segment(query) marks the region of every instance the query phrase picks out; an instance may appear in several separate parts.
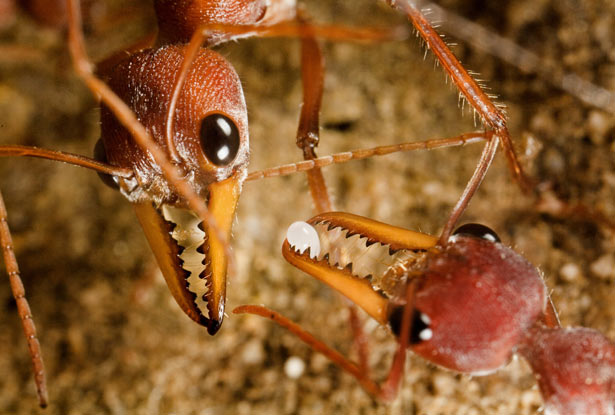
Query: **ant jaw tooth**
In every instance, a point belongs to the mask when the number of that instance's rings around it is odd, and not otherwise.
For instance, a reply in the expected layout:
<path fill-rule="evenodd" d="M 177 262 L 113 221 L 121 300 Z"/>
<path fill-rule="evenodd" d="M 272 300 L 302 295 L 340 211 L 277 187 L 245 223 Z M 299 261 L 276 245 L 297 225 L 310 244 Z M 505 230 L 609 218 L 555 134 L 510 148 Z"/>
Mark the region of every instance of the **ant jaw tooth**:
<path fill-rule="evenodd" d="M 319 237 L 315 229 L 309 223 L 298 221 L 290 225 L 287 231 L 286 238 L 293 249 L 301 254 L 302 254 L 308 249 L 310 258 L 316 259 L 320 254 L 320 242 Z"/>

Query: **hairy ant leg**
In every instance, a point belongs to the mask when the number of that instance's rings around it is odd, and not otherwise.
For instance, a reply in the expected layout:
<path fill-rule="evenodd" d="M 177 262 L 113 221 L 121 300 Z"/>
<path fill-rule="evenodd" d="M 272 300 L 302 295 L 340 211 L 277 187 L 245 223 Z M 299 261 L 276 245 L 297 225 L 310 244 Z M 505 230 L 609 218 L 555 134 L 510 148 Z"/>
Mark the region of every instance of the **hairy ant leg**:
<path fill-rule="evenodd" d="M 34 377 L 40 406 L 44 408 L 48 403 L 48 398 L 45 371 L 40 345 L 37 335 L 36 329 L 31 311 L 25 295 L 25 290 L 20 276 L 20 272 L 14 252 L 12 240 L 8 224 L 7 211 L 0 191 L 0 244 L 11 288 L 16 304 L 26 338 L 32 362 Z"/>
<path fill-rule="evenodd" d="M 593 110 L 584 111 L 583 106 L 571 105 L 560 113 L 570 114 L 567 121 L 578 117 L 578 112 L 588 112 L 579 121 L 599 127 L 589 135 L 598 136 L 605 133 L 609 125 L 603 121 L 615 112 L 615 93 L 603 79 L 600 83 L 602 62 L 597 53 L 593 59 L 561 61 L 558 56 L 570 55 L 574 49 L 578 55 L 584 47 L 593 49 L 584 43 L 600 43 L 594 39 L 595 35 L 584 38 L 576 44 L 560 45 L 567 36 L 558 36 L 560 41 L 549 47 L 544 46 L 550 39 L 537 40 L 523 35 L 523 30 L 539 17 L 540 13 L 526 19 L 512 20 L 511 25 L 500 28 L 502 33 L 518 31 L 519 38 L 515 41 L 498 33 L 497 27 L 490 29 L 430 2 L 421 2 L 422 6 L 429 11 L 430 19 L 438 22 L 444 32 L 471 45 L 475 49 L 493 56 L 514 67 L 528 79 L 536 77 L 558 89 Z M 615 231 L 615 222 L 605 206 L 574 200 L 567 192 L 557 178 L 546 179 L 539 176 L 533 177 L 535 173 L 530 175 L 527 193 L 531 196 L 536 211 L 549 215 L 556 219 L 565 219 L 592 223 L 611 232 Z M 561 146 L 564 139 L 568 140 L 567 146 L 572 146 L 577 140 L 564 132 L 549 134 L 541 123 L 534 121 L 535 126 L 523 125 L 524 131 L 514 135 L 526 137 L 526 155 L 522 156 L 527 166 L 528 159 L 540 162 L 537 158 L 542 151 L 541 141 L 547 139 Z M 565 26 L 566 16 L 560 16 L 567 9 L 575 9 L 579 14 L 579 24 L 591 25 L 587 4 L 563 5 L 545 4 L 542 14 L 550 12 L 562 18 L 549 32 L 554 33 L 565 31 L 561 26 Z M 522 113 L 534 114 L 534 118 L 540 118 L 543 114 L 536 114 L 534 108 L 541 100 L 523 98 L 525 88 L 520 81 L 519 88 L 513 88 L 507 97 L 508 101 L 521 100 L 518 104 Z M 601 5 L 605 16 L 609 16 L 609 8 Z M 514 6 L 504 12 L 515 16 Z M 564 122 L 558 122 L 558 128 L 562 130 Z M 576 67 L 586 67 L 584 74 Z M 593 23 L 598 27 L 600 19 Z M 538 54 L 538 46 L 544 50 Z M 505 86 L 499 90 L 512 88 Z M 519 112 L 513 105 L 512 110 Z M 488 62 L 486 66 L 494 66 Z"/>

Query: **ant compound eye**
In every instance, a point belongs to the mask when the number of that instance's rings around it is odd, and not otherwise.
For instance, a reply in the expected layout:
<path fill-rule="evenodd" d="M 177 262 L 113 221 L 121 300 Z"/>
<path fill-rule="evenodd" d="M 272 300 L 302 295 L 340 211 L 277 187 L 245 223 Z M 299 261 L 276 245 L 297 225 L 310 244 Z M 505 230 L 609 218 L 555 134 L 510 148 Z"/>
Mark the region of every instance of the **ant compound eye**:
<path fill-rule="evenodd" d="M 460 226 L 452 235 L 461 235 L 470 236 L 487 240 L 493 242 L 501 242 L 501 241 L 497 234 L 493 230 L 486 226 L 480 224 L 474 223 L 470 223 Z"/>
<path fill-rule="evenodd" d="M 414 309 L 411 316 L 411 330 L 409 336 L 409 341 L 411 345 L 415 345 L 421 343 L 421 342 L 430 340 L 433 336 L 433 332 L 430 327 L 431 321 L 428 315 L 417 309 Z M 398 337 L 401 335 L 401 328 L 404 310 L 404 306 L 399 306 L 394 309 L 389 317 L 389 323 L 394 334 Z"/>
<path fill-rule="evenodd" d="M 219 113 L 215 113 L 207 116 L 201 121 L 200 135 L 201 145 L 208 160 L 218 166 L 226 166 L 234 159 L 238 152 L 240 141 L 239 130 L 233 121 L 229 118 Z"/>
<path fill-rule="evenodd" d="M 98 161 L 104 163 L 108 164 L 108 161 L 104 144 L 103 140 L 101 138 L 96 142 L 93 153 L 93 158 Z M 104 184 L 115 190 L 119 190 L 119 186 L 113 176 L 104 173 L 96 172 Z"/>

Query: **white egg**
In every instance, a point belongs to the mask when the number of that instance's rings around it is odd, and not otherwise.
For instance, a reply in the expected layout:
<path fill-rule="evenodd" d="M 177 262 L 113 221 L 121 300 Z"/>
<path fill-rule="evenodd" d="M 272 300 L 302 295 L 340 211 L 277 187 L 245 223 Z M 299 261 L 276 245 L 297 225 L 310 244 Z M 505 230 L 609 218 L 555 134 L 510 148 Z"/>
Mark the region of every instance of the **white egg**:
<path fill-rule="evenodd" d="M 306 249 L 310 248 L 310 257 L 317 258 L 320 253 L 320 241 L 316 231 L 309 223 L 299 221 L 291 224 L 287 231 L 286 238 L 291 246 L 300 253 L 306 252 Z"/>

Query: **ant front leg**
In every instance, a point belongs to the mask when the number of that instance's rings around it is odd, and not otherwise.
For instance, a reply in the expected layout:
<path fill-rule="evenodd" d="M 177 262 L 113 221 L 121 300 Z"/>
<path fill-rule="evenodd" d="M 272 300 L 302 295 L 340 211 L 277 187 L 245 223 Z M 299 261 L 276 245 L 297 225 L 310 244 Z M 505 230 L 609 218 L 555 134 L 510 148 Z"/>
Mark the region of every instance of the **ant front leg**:
<path fill-rule="evenodd" d="M 458 220 L 485 176 L 497 149 L 497 143 L 501 140 L 512 173 L 524 192 L 528 192 L 531 187 L 530 183 L 524 173 L 515 153 L 508 129 L 506 117 L 502 109 L 495 104 L 454 55 L 437 32 L 421 12 L 416 2 L 412 0 L 387 0 L 388 4 L 406 15 L 441 65 L 458 89 L 463 99 L 467 100 L 481 120 L 493 133 L 493 138 L 486 146 L 472 178 L 469 182 L 445 225 L 440 238 L 440 244 L 444 245 L 452 232 Z"/>
<path fill-rule="evenodd" d="M 376 399 L 387 402 L 393 400 L 397 395 L 401 381 L 406 357 L 407 340 L 399 343 L 394 359 L 384 384 L 379 384 L 370 378 L 368 367 L 362 355 L 359 365 L 342 354 L 316 338 L 313 334 L 305 330 L 299 325 L 277 312 L 263 306 L 251 305 L 245 305 L 233 309 L 233 314 L 251 314 L 267 318 L 289 331 L 306 344 L 314 351 L 322 354 L 343 370 L 353 376 L 370 395 Z M 401 333 L 407 339 L 411 326 L 411 319 L 410 307 L 407 312 L 403 313 L 402 323 L 404 328 Z M 414 286 L 413 284 L 408 287 L 408 298 L 412 298 Z"/>
<path fill-rule="evenodd" d="M 321 108 L 324 85 L 324 59 L 321 48 L 314 37 L 309 36 L 301 39 L 301 66 L 303 93 L 303 99 L 296 141 L 297 145 L 302 151 L 305 160 L 315 159 L 317 155 L 315 150 L 320 140 L 320 125 L 319 116 Z M 325 182 L 324 177 L 320 168 L 314 168 L 307 172 L 309 186 L 316 212 L 321 213 L 334 210 Z"/>
<path fill-rule="evenodd" d="M 33 318 L 28 302 L 25 296 L 25 290 L 20 275 L 19 267 L 14 253 L 13 244 L 8 224 L 8 220 L 6 208 L 0 192 L 0 246 L 2 250 L 4 261 L 10 284 L 12 293 L 15 300 L 23 328 L 31 358 L 33 369 L 35 382 L 40 406 L 44 408 L 48 403 L 48 397 L 44 364 Z"/>

